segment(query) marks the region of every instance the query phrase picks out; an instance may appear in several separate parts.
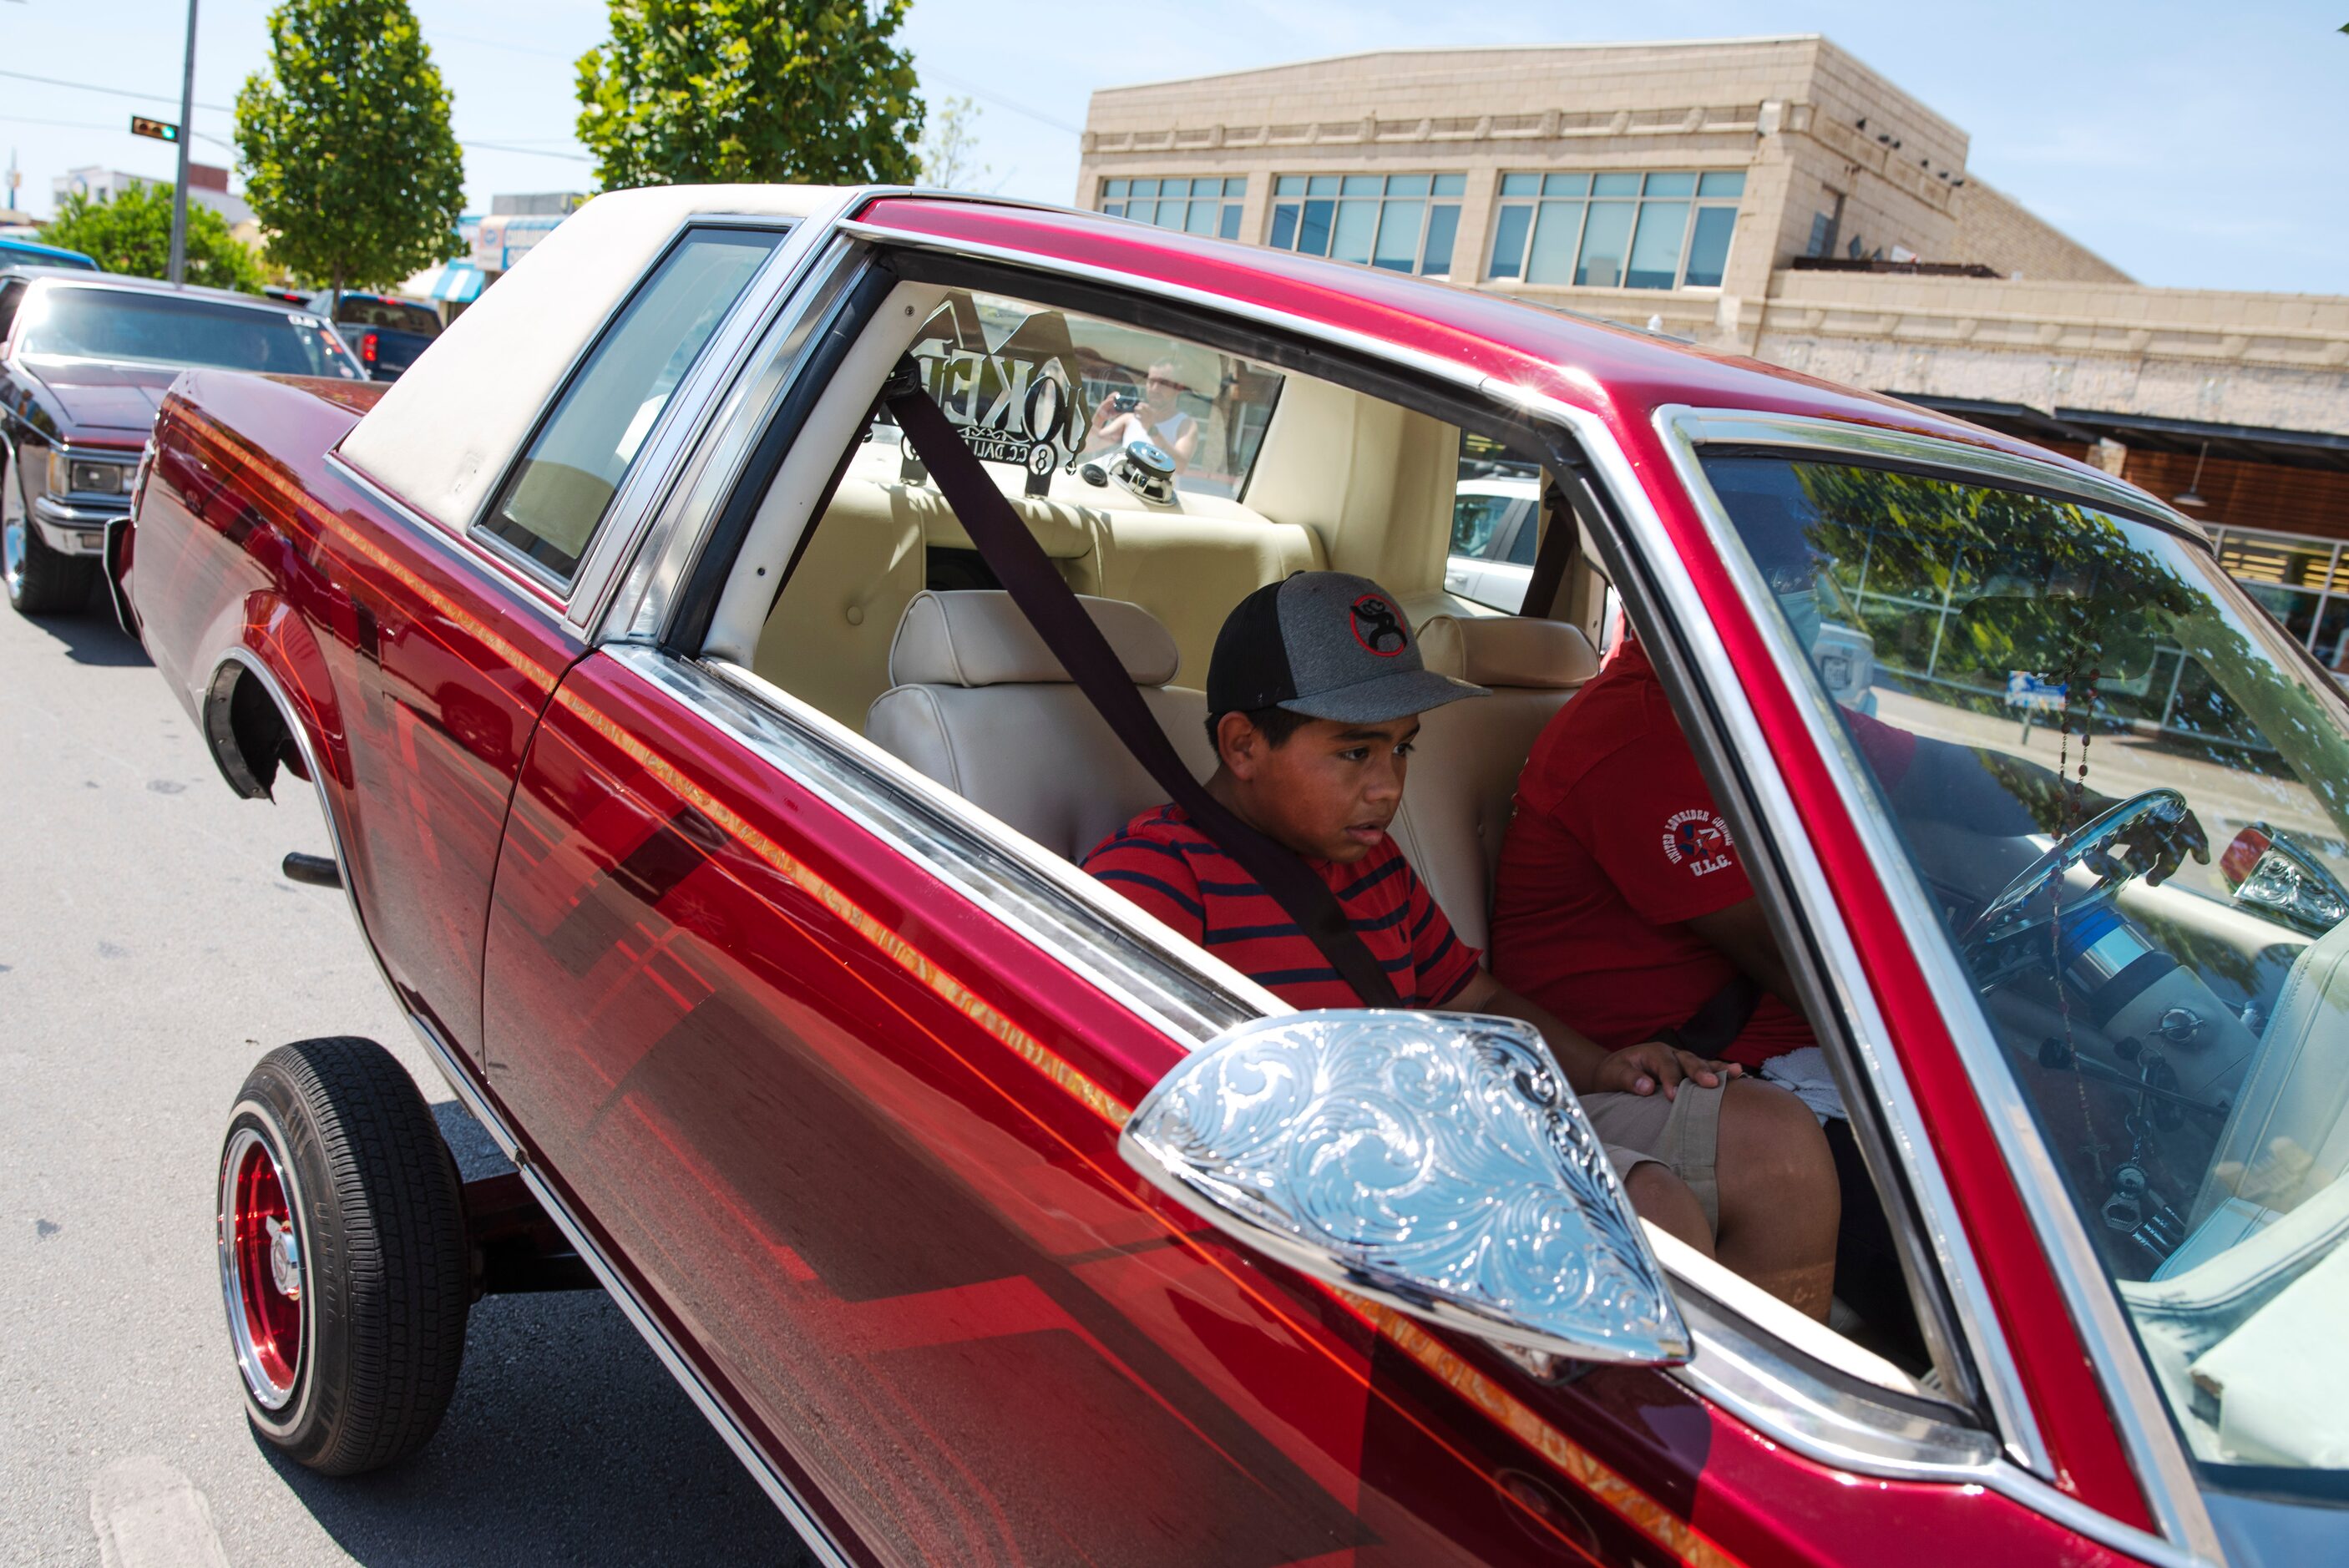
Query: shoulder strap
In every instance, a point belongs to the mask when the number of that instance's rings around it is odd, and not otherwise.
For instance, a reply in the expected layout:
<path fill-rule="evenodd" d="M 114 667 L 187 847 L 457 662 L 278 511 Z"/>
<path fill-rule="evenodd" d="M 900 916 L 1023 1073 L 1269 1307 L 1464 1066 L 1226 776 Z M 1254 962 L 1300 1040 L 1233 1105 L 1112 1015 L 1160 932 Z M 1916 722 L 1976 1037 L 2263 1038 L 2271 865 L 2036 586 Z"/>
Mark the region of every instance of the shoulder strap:
<path fill-rule="evenodd" d="M 1673 1047 L 1710 1059 L 1717 1059 L 1737 1037 L 1757 1006 L 1761 993 L 1758 984 L 1740 971 L 1713 994 L 1683 1024 L 1659 1032 L 1659 1037 Z"/>
<path fill-rule="evenodd" d="M 1367 1006 L 1400 1006 L 1393 985 L 1350 922 L 1335 895 L 1295 854 L 1250 827 L 1222 805 L 1190 774 L 1106 640 L 1053 564 L 905 363 L 901 364 L 884 390 L 883 400 L 988 565 L 1113 734 L 1195 826 L 1252 876 L 1299 925 Z"/>
<path fill-rule="evenodd" d="M 1550 618 L 1568 567 L 1578 545 L 1578 519 L 1557 479 L 1546 469 L 1538 511 L 1540 531 L 1536 556 L 1518 614 L 1526 617 Z"/>

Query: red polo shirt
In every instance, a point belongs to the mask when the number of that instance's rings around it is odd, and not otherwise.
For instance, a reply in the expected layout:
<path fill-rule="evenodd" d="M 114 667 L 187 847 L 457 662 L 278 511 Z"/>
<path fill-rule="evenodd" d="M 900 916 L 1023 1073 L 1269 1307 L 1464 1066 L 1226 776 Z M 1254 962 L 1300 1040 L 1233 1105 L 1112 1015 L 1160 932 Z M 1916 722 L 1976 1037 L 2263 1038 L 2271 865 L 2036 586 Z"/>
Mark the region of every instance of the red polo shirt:
<path fill-rule="evenodd" d="M 1751 898 L 1753 886 L 1652 667 L 1636 641 L 1624 637 L 1604 668 L 1547 725 L 1523 770 L 1498 866 L 1492 931 L 1494 976 L 1612 1050 L 1637 1044 L 1684 1022 L 1736 973 L 1733 963 L 1684 923 Z M 1750 1066 L 1816 1041 L 1801 1015 L 1767 992 L 1723 1057 Z M 1905 769 L 1914 738 L 1849 714 L 1860 745 L 1889 785 Z"/>
<path fill-rule="evenodd" d="M 1082 861 L 1085 871 L 1299 1009 L 1361 1006 L 1361 1000 L 1301 929 L 1248 872 L 1191 823 L 1179 808 L 1170 805 L 1144 812 L 1093 850 Z M 1479 954 L 1462 942 L 1391 838 L 1383 838 L 1363 861 L 1345 864 L 1308 858 L 1304 863 L 1327 884 L 1406 1007 L 1438 1007 L 1450 1001 L 1474 975 Z"/>

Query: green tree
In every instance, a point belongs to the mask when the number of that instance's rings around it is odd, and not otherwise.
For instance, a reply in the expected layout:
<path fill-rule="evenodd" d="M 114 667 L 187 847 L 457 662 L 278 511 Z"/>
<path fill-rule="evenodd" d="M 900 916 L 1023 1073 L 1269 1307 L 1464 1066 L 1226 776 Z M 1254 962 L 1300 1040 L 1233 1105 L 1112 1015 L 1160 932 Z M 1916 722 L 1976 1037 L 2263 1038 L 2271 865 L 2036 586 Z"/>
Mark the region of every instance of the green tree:
<path fill-rule="evenodd" d="M 690 182 L 912 182 L 925 114 L 910 55 L 894 41 L 911 0 L 610 0 L 611 39 L 578 61 L 579 139 L 597 158 L 597 177 L 604 189 Z"/>
<path fill-rule="evenodd" d="M 975 125 L 978 112 L 976 103 L 968 97 L 947 97 L 936 105 L 917 152 L 921 183 L 953 190 L 970 189 L 991 172 L 991 168 L 977 160 Z"/>
<path fill-rule="evenodd" d="M 406 0 L 286 0 L 270 15 L 271 68 L 248 77 L 236 99 L 236 139 L 249 201 L 266 232 L 268 257 L 303 277 L 334 288 L 388 286 L 459 252 L 456 230 L 462 208 L 463 159 L 450 125 L 450 98 Z"/>
<path fill-rule="evenodd" d="M 40 231 L 41 242 L 88 253 L 109 272 L 160 279 L 168 276 L 173 188 L 168 183 L 130 187 L 110 200 L 92 200 L 78 192 L 67 194 L 57 217 Z M 256 292 L 265 280 L 254 254 L 234 236 L 221 213 L 191 201 L 187 215 L 185 281 L 206 286 Z"/>

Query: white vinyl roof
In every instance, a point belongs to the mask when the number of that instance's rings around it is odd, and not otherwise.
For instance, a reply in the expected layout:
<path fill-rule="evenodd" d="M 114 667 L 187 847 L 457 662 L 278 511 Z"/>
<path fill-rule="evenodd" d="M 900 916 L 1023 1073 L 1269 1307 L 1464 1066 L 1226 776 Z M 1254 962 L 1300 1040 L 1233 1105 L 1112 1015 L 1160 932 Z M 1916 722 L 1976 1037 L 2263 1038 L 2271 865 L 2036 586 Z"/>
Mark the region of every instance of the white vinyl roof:
<path fill-rule="evenodd" d="M 806 218 L 833 209 L 844 192 L 826 186 L 713 185 L 651 188 L 609 193 L 592 200 L 536 246 L 460 316 L 352 429 L 337 449 L 345 459 L 430 520 L 460 533 L 475 518 L 582 351 L 688 218 L 707 214 Z"/>

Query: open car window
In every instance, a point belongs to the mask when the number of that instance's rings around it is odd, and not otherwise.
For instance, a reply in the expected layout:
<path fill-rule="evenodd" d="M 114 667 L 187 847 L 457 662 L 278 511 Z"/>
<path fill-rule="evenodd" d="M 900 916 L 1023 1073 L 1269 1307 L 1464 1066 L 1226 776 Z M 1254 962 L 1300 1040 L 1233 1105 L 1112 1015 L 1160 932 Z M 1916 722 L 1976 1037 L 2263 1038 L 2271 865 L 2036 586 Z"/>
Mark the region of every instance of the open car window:
<path fill-rule="evenodd" d="M 1300 571 L 1332 569 L 1373 576 L 1423 630 L 1433 617 L 1491 619 L 1447 583 L 1462 498 L 1495 500 L 1482 563 L 1516 575 L 1511 603 L 1521 600 L 1539 524 L 1544 456 L 1317 374 L 1063 308 L 902 273 L 865 316 L 867 325 L 806 417 L 812 436 L 789 448 L 760 499 L 710 619 L 703 655 L 755 677 L 894 761 L 959 799 L 1000 841 L 1005 861 L 1136 919 L 1112 887 L 1075 875 L 1092 850 L 1167 799 L 997 589 L 996 575 L 921 460 L 874 400 L 889 368 L 910 355 L 927 391 L 1072 592 L 1115 603 L 1112 643 L 1175 750 L 1202 779 L 1215 769 L 1204 689 L 1211 650 L 1226 614 L 1251 592 Z M 1445 710 L 1436 726 L 1460 738 L 1419 746 L 1395 842 L 1464 943 L 1488 941 L 1492 866 L 1476 824 L 1503 820 L 1533 740 L 1598 663 L 1588 650 L 1546 671 L 1500 661 L 1493 697 Z M 1119 376 L 1166 365 L 1208 367 L 1226 394 L 1198 418 L 1200 444 L 1171 489 L 1155 494 L 1130 475 L 1087 475 L 1088 438 Z M 1821 1329 L 1748 1283 L 1724 1276 L 1702 1286 L 1786 1345 L 1820 1346 L 1842 1372 L 1914 1396 L 1923 1363 L 1892 1365 L 1860 1339 Z M 1609 620 L 1606 583 L 1585 565 L 1557 609 L 1561 632 L 1595 644 Z M 1186 955 L 1222 985 L 1234 948 L 1210 940 Z M 1455 633 L 1444 657 L 1464 660 L 1471 638 Z M 1191 487 L 1207 451 L 1214 487 Z M 1533 645 L 1564 651 L 1567 638 L 1542 636 Z"/>
<path fill-rule="evenodd" d="M 2166 529 L 2079 504 L 1981 484 L 1823 460 L 1723 455 L 1705 471 L 1830 695 L 1943 919 L 1939 933 L 1974 985 L 2014 1088 L 2031 1112 L 2190 1449 L 2214 1485 L 2341 1492 L 2349 1470 L 2349 1353 L 2337 1326 L 2349 1280 L 2349 722 L 2333 686 L 2230 583 L 2206 551 Z"/>

